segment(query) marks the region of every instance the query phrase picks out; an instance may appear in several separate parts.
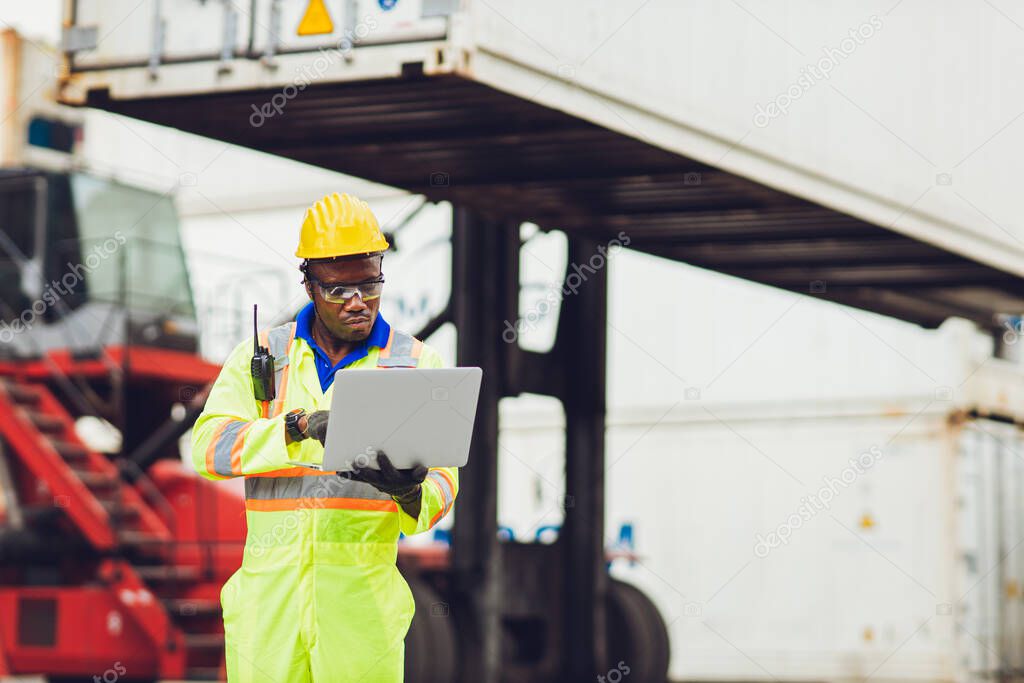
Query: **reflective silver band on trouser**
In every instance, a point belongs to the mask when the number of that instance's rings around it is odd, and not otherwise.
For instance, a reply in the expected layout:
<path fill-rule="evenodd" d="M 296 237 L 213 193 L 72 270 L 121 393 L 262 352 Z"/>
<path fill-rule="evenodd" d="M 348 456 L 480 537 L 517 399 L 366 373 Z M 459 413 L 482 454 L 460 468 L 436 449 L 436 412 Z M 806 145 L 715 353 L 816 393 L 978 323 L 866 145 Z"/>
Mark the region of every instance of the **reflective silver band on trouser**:
<path fill-rule="evenodd" d="M 414 337 L 403 332 L 397 331 L 393 331 L 393 338 L 390 347 L 390 353 L 388 357 L 384 358 L 378 357 L 377 367 L 417 367 L 419 361 L 412 354 L 416 341 Z"/>
<path fill-rule="evenodd" d="M 246 477 L 245 482 L 245 499 L 250 500 L 266 500 L 308 498 L 315 504 L 315 499 L 334 498 L 343 498 L 373 500 L 391 500 L 390 496 L 377 490 L 368 484 L 343 478 L 339 476 L 319 475 L 288 477 Z"/>

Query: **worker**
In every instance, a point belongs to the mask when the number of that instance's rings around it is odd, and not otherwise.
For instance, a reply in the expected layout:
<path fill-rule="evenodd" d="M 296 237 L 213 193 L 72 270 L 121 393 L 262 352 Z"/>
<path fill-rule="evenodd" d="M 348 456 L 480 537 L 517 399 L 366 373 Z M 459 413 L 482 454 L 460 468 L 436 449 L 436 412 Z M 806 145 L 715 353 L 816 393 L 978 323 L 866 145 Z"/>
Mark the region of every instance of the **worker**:
<path fill-rule="evenodd" d="M 457 467 L 396 469 L 382 453 L 378 469 L 358 458 L 350 475 L 288 465 L 288 460 L 321 464 L 328 421 L 345 418 L 329 414 L 334 373 L 340 369 L 437 368 L 443 364 L 437 352 L 415 338 L 390 326 L 379 311 L 384 278 L 381 266 L 388 243 L 367 203 L 337 192 L 318 200 L 304 215 L 296 254 L 309 302 L 294 321 L 258 334 L 274 360 L 274 399 L 258 401 L 252 374 L 253 339 L 242 342 L 228 357 L 192 433 L 192 461 L 199 474 L 214 480 L 244 476 L 247 537 L 241 566 L 220 591 L 224 622 L 227 678 L 232 682 L 394 683 L 403 679 L 404 638 L 415 610 L 411 591 L 396 567 L 398 537 L 428 531 L 451 510 L 458 491 Z"/>

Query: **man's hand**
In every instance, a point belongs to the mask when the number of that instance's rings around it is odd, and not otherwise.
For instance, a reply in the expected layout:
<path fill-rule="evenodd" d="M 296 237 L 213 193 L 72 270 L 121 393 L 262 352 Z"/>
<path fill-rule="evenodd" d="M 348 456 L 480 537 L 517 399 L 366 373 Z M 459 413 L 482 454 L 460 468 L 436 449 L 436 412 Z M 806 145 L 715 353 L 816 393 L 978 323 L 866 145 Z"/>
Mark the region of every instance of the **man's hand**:
<path fill-rule="evenodd" d="M 377 460 L 379 469 L 373 469 L 356 465 L 352 472 L 341 474 L 353 480 L 369 484 L 380 491 L 389 494 L 411 517 L 419 517 L 421 497 L 421 485 L 430 470 L 426 466 L 418 464 L 408 469 L 396 469 L 384 453 L 378 451 Z"/>
<path fill-rule="evenodd" d="M 329 411 L 325 411 L 321 410 L 312 412 L 305 417 L 305 426 L 300 422 L 300 429 L 309 437 L 314 438 L 324 445 L 329 417 Z"/>
<path fill-rule="evenodd" d="M 378 490 L 398 498 L 403 497 L 414 489 L 418 490 L 419 486 L 425 479 L 429 470 L 424 465 L 417 465 L 409 469 L 396 469 L 390 461 L 386 454 L 378 451 L 377 460 L 379 469 L 374 469 L 356 464 L 350 475 L 351 479 L 369 484 Z"/>

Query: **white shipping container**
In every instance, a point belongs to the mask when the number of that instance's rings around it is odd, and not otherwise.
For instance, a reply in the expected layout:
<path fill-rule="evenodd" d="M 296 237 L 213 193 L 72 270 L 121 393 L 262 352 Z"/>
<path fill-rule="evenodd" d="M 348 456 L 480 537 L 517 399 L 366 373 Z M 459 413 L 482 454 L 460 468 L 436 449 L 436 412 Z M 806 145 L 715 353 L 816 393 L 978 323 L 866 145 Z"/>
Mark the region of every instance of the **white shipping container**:
<path fill-rule="evenodd" d="M 607 434 L 607 539 L 612 547 L 622 524 L 632 524 L 638 561 L 617 560 L 612 573 L 639 585 L 656 600 L 671 630 L 673 680 L 856 680 L 983 681 L 1021 668 L 1024 644 L 1021 586 L 1024 582 L 1024 441 L 1020 428 L 1024 372 L 1019 365 L 968 352 L 965 344 L 948 362 L 976 368 L 962 385 L 914 396 L 888 395 L 857 399 L 743 403 L 686 402 L 680 407 L 612 408 Z M 557 411 L 532 401 L 522 409 L 512 400 L 503 406 L 499 517 L 522 540 L 532 540 L 537 528 L 560 523 L 562 425 Z M 959 330 L 947 325 L 942 336 L 957 338 Z"/>
<path fill-rule="evenodd" d="M 584 120 L 1019 275 L 1024 274 L 1024 244 L 1013 235 L 1020 222 L 1014 170 L 1024 170 L 1015 151 L 1024 141 L 1024 127 L 1013 125 L 1024 106 L 1024 91 L 1006 87 L 1024 67 L 1024 56 L 1015 47 L 1023 15 L 1012 7 L 1002 10 L 983 0 L 862 4 L 838 0 L 726 3 L 715 0 L 622 3 L 567 0 L 555 4 L 542 0 L 251 0 L 242 2 L 69 0 L 64 45 L 75 52 L 62 96 L 68 102 L 84 102 L 89 89 L 107 89 L 115 100 L 266 89 L 310 84 L 398 78 L 407 64 L 421 64 L 426 76 L 455 75 L 570 114 Z M 298 35 L 302 16 L 314 5 L 325 7 L 333 30 L 323 35 Z"/>

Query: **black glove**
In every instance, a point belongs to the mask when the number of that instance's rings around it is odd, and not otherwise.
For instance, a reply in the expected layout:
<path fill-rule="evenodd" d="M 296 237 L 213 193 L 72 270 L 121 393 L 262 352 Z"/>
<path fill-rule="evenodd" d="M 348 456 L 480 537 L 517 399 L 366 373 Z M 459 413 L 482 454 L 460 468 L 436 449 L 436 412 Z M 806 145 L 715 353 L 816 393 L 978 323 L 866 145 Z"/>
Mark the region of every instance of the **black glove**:
<path fill-rule="evenodd" d="M 363 466 L 355 465 L 352 472 L 346 473 L 350 479 L 369 484 L 380 491 L 389 494 L 399 503 L 409 503 L 415 501 L 421 494 L 420 485 L 425 479 L 429 471 L 427 467 L 422 465 L 417 465 L 409 469 L 396 469 L 384 453 L 378 451 L 377 460 L 379 470 Z"/>
<path fill-rule="evenodd" d="M 307 422 L 306 435 L 319 441 L 323 446 L 325 441 L 329 416 L 329 411 L 320 410 L 307 414 Z"/>

